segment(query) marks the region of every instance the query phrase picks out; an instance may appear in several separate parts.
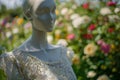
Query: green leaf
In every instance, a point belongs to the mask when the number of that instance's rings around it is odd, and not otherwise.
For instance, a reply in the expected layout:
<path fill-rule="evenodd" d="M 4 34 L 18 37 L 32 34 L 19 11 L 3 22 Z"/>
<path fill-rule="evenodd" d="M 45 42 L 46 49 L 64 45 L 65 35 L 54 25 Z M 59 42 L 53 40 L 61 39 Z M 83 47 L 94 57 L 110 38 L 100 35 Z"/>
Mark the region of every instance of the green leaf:
<path fill-rule="evenodd" d="M 1 68 L 0 70 L 0 80 L 7 80 L 7 78 L 5 73 Z"/>

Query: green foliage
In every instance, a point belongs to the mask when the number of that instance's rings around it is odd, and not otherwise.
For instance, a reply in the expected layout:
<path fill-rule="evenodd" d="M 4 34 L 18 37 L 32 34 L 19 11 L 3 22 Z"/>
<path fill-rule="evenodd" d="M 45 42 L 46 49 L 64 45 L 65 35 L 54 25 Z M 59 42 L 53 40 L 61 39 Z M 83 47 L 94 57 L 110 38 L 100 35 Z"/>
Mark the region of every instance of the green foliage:
<path fill-rule="evenodd" d="M 0 69 L 0 80 L 7 80 L 6 74 L 5 74 L 3 70 Z"/>

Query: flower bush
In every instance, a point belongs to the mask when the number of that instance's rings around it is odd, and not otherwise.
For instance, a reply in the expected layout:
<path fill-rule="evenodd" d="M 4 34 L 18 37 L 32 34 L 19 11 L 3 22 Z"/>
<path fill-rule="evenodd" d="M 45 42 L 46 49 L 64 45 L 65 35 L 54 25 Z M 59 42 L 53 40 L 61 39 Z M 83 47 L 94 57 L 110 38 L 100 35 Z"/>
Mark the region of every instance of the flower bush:
<path fill-rule="evenodd" d="M 51 43 L 66 46 L 69 48 L 72 48 L 75 53 L 75 54 L 72 60 L 73 62 L 73 68 L 75 72 L 78 79 L 79 80 L 119 80 L 120 70 L 120 61 L 119 63 L 120 57 L 120 8 L 118 4 L 115 2 L 109 1 L 107 2 L 89 2 L 85 3 L 80 6 L 78 6 L 74 3 L 58 3 L 57 9 L 56 12 L 57 16 L 57 20 L 55 24 L 55 28 L 53 32 L 49 33 L 48 34 L 48 41 Z M 10 51 L 14 48 L 15 48 L 22 43 L 30 36 L 31 32 L 31 23 L 27 21 L 23 18 L 24 17 L 20 15 L 15 17 L 8 16 L 4 16 L 0 17 L 0 40 L 1 38 L 0 45 L 0 53 L 2 53 L 6 51 Z"/>

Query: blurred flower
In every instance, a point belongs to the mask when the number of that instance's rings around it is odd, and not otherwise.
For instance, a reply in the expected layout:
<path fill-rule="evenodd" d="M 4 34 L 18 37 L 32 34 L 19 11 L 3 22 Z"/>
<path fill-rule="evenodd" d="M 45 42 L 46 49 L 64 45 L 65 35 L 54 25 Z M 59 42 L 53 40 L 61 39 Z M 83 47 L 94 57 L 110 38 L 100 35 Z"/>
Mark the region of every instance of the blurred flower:
<path fill-rule="evenodd" d="M 89 9 L 89 3 L 85 3 L 81 6 L 85 9 Z"/>
<path fill-rule="evenodd" d="M 97 46 L 93 43 L 91 43 L 87 45 L 84 49 L 84 54 L 86 54 L 86 55 L 91 57 L 94 56 L 97 49 Z"/>
<path fill-rule="evenodd" d="M 92 78 L 96 76 L 96 72 L 94 71 L 89 71 L 87 74 L 87 78 Z"/>
<path fill-rule="evenodd" d="M 88 16 L 86 15 L 82 17 L 85 24 L 90 22 L 91 20 L 92 19 Z"/>
<path fill-rule="evenodd" d="M 79 14 L 74 13 L 74 15 L 73 13 L 70 17 L 71 20 L 77 19 L 76 18 L 80 17 Z"/>
<path fill-rule="evenodd" d="M 107 7 L 103 7 L 105 8 L 101 8 L 100 13 L 100 14 L 104 16 L 105 15 L 111 14 L 112 13 L 110 9 Z"/>
<path fill-rule="evenodd" d="M 101 46 L 105 43 L 102 39 L 101 39 L 97 41 L 97 44 Z"/>
<path fill-rule="evenodd" d="M 66 40 L 64 39 L 60 39 L 57 43 L 57 45 L 61 45 L 66 47 L 68 44 Z"/>
<path fill-rule="evenodd" d="M 120 17 L 117 15 L 109 15 L 108 17 L 110 22 L 117 22 L 115 21 L 120 20 Z"/>
<path fill-rule="evenodd" d="M 101 50 L 106 54 L 108 54 L 110 50 L 110 45 L 109 44 L 103 43 L 101 46 Z"/>
<path fill-rule="evenodd" d="M 12 32 L 15 34 L 17 34 L 19 31 L 19 29 L 17 28 L 13 28 Z"/>
<path fill-rule="evenodd" d="M 28 23 L 24 24 L 24 28 L 27 29 L 32 27 L 32 26 L 31 22 L 26 22 Z"/>
<path fill-rule="evenodd" d="M 75 54 L 72 60 L 73 64 L 77 65 L 80 64 L 80 60 L 79 55 Z"/>
<path fill-rule="evenodd" d="M 3 26 L 5 26 L 7 22 L 7 19 L 4 19 L 0 21 L 0 25 Z"/>
<path fill-rule="evenodd" d="M 120 8 L 115 8 L 114 11 L 115 13 L 119 13 L 120 12 Z"/>
<path fill-rule="evenodd" d="M 52 43 L 53 39 L 53 36 L 52 35 L 48 35 L 47 38 L 48 42 L 51 43 Z"/>
<path fill-rule="evenodd" d="M 78 17 L 72 20 L 72 23 L 75 28 L 79 28 L 81 24 L 85 24 L 90 22 L 91 21 L 90 17 L 89 17 L 85 15 L 86 16 Z"/>
<path fill-rule="evenodd" d="M 60 38 L 61 30 L 57 30 L 56 29 L 55 34 L 56 39 L 59 39 Z"/>
<path fill-rule="evenodd" d="M 24 21 L 24 19 L 22 18 L 18 18 L 17 20 L 17 24 L 20 25 L 22 25 Z"/>
<path fill-rule="evenodd" d="M 67 28 L 67 32 L 70 33 L 73 31 L 73 27 L 70 25 L 68 25 Z"/>
<path fill-rule="evenodd" d="M 114 28 L 108 28 L 108 32 L 110 33 L 114 32 Z"/>
<path fill-rule="evenodd" d="M 56 9 L 55 11 L 56 15 L 59 15 L 59 11 Z"/>
<path fill-rule="evenodd" d="M 94 24 L 92 24 L 87 28 L 91 31 L 93 31 L 96 27 L 96 25 Z"/>
<path fill-rule="evenodd" d="M 69 9 L 68 11 L 68 8 L 63 8 L 61 11 L 62 16 L 63 15 L 67 15 L 65 14 L 68 13 Z"/>
<path fill-rule="evenodd" d="M 11 27 L 11 23 L 7 22 L 9 23 L 6 23 L 5 27 L 8 28 L 10 28 Z"/>
<path fill-rule="evenodd" d="M 82 17 L 78 17 L 78 18 L 73 19 L 72 23 L 75 28 L 79 28 L 81 24 L 85 23 L 84 22 Z"/>
<path fill-rule="evenodd" d="M 93 37 L 93 35 L 91 34 L 85 34 L 84 33 L 83 38 L 88 39 L 92 39 Z"/>
<path fill-rule="evenodd" d="M 114 6 L 118 3 L 112 1 L 108 1 L 110 2 L 107 2 L 107 6 Z"/>
<path fill-rule="evenodd" d="M 116 47 L 114 44 L 111 44 L 111 48 L 113 51 Z"/>
<path fill-rule="evenodd" d="M 12 34 L 11 32 L 6 32 L 6 37 L 9 38 L 13 35 Z"/>
<path fill-rule="evenodd" d="M 110 80 L 108 76 L 106 75 L 102 75 L 98 77 L 97 80 Z"/>
<path fill-rule="evenodd" d="M 68 34 L 67 37 L 68 40 L 73 40 L 75 38 L 75 34 Z"/>

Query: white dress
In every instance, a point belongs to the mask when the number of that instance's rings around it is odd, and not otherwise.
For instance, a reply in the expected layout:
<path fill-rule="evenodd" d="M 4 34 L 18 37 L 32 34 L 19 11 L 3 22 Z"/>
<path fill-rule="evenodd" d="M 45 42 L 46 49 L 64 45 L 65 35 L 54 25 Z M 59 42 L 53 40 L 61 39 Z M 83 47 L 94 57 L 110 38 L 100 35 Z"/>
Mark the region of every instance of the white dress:
<path fill-rule="evenodd" d="M 53 57 L 51 56 L 50 55 L 51 59 L 48 59 L 43 56 L 42 55 L 41 59 L 38 58 L 32 55 L 28 52 L 17 49 L 12 52 L 3 54 L 0 57 L 0 69 L 3 69 L 5 72 L 7 76 L 7 80 L 77 80 L 75 75 L 71 66 L 71 64 L 66 54 L 66 49 L 62 47 L 59 47 L 58 50 L 59 50 L 59 54 L 56 55 L 58 56 L 52 56 L 55 58 L 51 58 Z"/>

